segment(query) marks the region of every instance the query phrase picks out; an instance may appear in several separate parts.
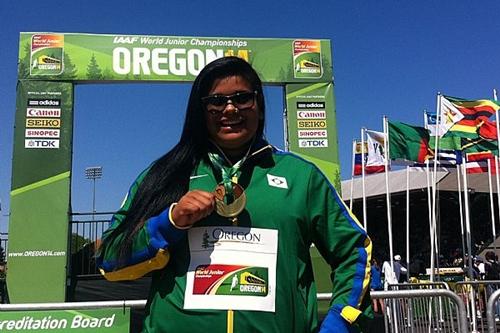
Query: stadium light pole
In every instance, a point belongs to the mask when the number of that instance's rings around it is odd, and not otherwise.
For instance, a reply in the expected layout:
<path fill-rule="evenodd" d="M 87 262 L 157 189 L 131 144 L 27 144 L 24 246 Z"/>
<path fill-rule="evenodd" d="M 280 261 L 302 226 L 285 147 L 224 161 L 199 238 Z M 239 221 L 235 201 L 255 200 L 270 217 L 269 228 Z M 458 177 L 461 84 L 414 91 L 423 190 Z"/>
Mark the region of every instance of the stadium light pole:
<path fill-rule="evenodd" d="M 95 189 L 96 179 L 100 179 L 102 176 L 102 166 L 95 166 L 93 167 L 87 167 L 85 170 L 85 174 L 86 178 L 92 180 L 93 182 L 93 196 L 92 215 L 92 219 L 94 222 L 95 218 L 96 209 L 95 202 Z"/>

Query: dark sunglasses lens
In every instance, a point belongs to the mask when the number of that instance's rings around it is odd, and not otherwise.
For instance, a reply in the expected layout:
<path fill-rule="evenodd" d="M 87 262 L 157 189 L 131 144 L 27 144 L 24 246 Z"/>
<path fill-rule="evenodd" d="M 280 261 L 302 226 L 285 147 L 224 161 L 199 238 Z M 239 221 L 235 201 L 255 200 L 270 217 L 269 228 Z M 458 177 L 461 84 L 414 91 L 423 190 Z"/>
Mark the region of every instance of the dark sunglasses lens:
<path fill-rule="evenodd" d="M 253 93 L 242 93 L 238 94 L 233 97 L 234 102 L 238 104 L 243 104 L 247 103 L 252 100 L 253 96 Z"/>
<path fill-rule="evenodd" d="M 207 105 L 218 106 L 225 106 L 226 102 L 227 104 L 227 99 L 225 96 L 213 95 L 215 96 L 210 96 L 205 99 L 205 101 Z"/>

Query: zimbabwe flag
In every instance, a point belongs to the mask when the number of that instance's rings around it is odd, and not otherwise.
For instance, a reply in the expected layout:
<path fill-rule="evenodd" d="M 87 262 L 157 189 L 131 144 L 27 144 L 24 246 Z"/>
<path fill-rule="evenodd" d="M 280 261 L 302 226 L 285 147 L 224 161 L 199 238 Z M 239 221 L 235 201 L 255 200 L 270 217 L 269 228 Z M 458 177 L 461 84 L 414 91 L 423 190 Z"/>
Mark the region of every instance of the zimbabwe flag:
<path fill-rule="evenodd" d="M 465 117 L 457 122 L 451 127 L 446 135 L 449 136 L 456 136 L 474 138 L 478 138 L 478 128 L 493 115 L 496 111 L 500 109 L 500 104 L 495 101 L 487 99 L 473 100 L 466 100 L 449 96 L 444 96 L 444 98 L 454 105 Z"/>

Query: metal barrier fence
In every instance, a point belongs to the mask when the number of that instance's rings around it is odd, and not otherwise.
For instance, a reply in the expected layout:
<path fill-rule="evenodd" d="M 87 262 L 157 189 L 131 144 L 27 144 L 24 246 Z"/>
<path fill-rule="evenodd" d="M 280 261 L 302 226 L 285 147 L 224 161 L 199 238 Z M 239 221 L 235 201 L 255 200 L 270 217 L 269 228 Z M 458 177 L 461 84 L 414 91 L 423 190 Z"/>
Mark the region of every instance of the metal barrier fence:
<path fill-rule="evenodd" d="M 416 298 L 412 300 L 400 298 L 402 299 L 392 299 L 385 302 L 385 310 L 384 321 L 387 332 L 422 332 L 428 329 L 433 328 L 446 332 L 455 332 L 455 326 L 457 326 L 453 317 L 454 310 L 451 303 L 441 298 L 431 298 L 428 300 Z M 389 291 L 428 290 L 450 290 L 449 285 L 444 282 L 430 282 L 428 283 L 412 283 L 392 284 L 388 285 Z"/>
<path fill-rule="evenodd" d="M 11 304 L 0 304 L 0 311 L 22 311 L 55 310 L 77 310 L 92 309 L 115 308 L 137 308 L 141 309 L 145 307 L 146 303 L 146 300 L 125 300 L 121 301 L 104 301 L 82 302 L 47 303 L 33 303 Z"/>
<path fill-rule="evenodd" d="M 497 332 L 496 325 L 497 327 L 498 313 L 498 299 L 500 296 L 500 289 L 495 291 L 494 291 L 490 296 L 487 303 L 486 310 L 488 326 L 488 332 L 491 333 L 495 333 Z"/>
<path fill-rule="evenodd" d="M 500 285 L 500 281 L 492 280 L 483 280 L 479 281 L 462 281 L 455 284 L 454 290 L 457 295 L 461 297 L 466 306 L 467 318 L 469 322 L 469 326 L 472 332 L 479 332 L 483 333 L 487 332 L 487 314 L 488 312 L 486 307 L 488 299 L 489 299 L 495 290 L 499 289 Z M 497 309 L 496 313 L 498 313 Z"/>
<path fill-rule="evenodd" d="M 109 227 L 111 213 L 106 212 L 100 213 L 73 213 L 70 223 L 71 235 L 69 245 L 71 255 L 70 264 L 71 269 L 68 273 L 74 278 L 92 275 L 99 274 L 94 255 L 100 244 L 100 240 L 103 232 Z"/>
<path fill-rule="evenodd" d="M 385 315 L 386 321 L 385 331 L 393 333 L 405 332 L 406 333 L 451 332 L 463 333 L 468 332 L 468 325 L 465 306 L 461 298 L 451 291 L 446 289 L 419 289 L 417 290 L 407 290 L 377 291 L 371 292 L 372 299 L 383 299 L 386 305 Z M 322 294 L 318 294 L 318 299 L 323 300 L 330 299 L 331 294 L 326 293 Z"/>

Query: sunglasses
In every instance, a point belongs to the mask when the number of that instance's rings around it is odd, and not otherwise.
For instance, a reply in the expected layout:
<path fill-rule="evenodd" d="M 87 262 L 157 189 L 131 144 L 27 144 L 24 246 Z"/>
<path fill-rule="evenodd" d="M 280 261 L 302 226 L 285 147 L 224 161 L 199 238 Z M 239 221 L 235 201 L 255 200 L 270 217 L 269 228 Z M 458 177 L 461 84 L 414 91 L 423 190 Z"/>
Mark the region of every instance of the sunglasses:
<path fill-rule="evenodd" d="M 239 92 L 232 95 L 220 95 L 218 94 L 206 96 L 201 98 L 201 100 L 209 113 L 215 114 L 223 112 L 227 104 L 232 104 L 236 108 L 240 110 L 250 109 L 254 106 L 255 102 L 255 98 L 257 94 L 257 90 L 252 92 Z"/>

